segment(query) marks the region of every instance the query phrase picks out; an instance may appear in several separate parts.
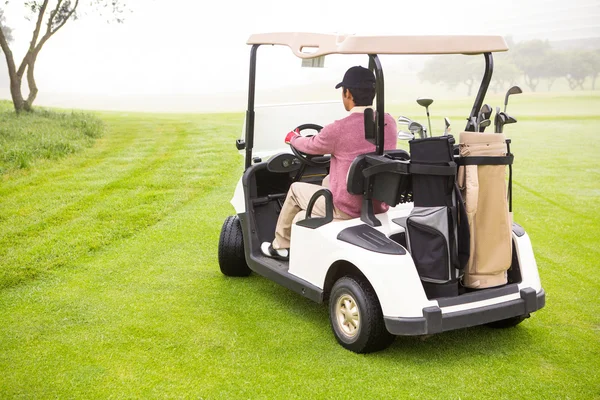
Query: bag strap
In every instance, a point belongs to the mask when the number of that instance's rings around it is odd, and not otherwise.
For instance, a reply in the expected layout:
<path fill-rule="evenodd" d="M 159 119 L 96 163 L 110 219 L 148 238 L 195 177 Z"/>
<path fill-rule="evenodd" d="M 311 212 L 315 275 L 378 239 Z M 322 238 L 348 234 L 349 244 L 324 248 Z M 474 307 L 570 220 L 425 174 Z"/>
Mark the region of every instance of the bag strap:
<path fill-rule="evenodd" d="M 456 195 L 458 213 L 457 224 L 457 234 L 459 268 L 463 269 L 467 266 L 470 256 L 470 232 L 466 208 L 457 183 L 455 181 L 454 186 L 454 191 Z"/>
<path fill-rule="evenodd" d="M 457 165 L 513 165 L 514 157 L 511 153 L 506 156 L 476 156 L 460 157 L 457 161 Z"/>

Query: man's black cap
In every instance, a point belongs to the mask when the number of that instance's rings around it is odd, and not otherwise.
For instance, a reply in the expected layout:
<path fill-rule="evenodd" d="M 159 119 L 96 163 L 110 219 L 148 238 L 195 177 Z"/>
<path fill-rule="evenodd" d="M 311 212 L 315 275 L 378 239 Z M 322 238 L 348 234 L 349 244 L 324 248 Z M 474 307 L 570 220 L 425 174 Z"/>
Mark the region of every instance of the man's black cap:
<path fill-rule="evenodd" d="M 344 76 L 343 80 L 335 86 L 336 89 L 341 87 L 348 88 L 375 88 L 375 78 L 373 74 L 369 69 L 359 66 L 355 66 L 348 69 Z"/>

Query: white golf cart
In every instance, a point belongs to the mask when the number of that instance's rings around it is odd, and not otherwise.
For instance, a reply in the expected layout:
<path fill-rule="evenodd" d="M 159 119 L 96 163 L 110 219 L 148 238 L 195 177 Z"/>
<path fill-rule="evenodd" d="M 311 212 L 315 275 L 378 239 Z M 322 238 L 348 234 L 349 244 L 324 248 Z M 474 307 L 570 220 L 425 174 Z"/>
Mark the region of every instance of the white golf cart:
<path fill-rule="evenodd" d="M 253 34 L 247 42 L 251 48 L 248 105 L 243 136 L 235 145 L 245 153 L 245 170 L 236 188 L 232 201 L 236 214 L 225 219 L 219 242 L 219 262 L 222 273 L 228 276 L 247 276 L 253 271 L 319 303 L 328 301 L 331 326 L 338 342 L 351 351 L 363 353 L 384 349 L 399 335 L 423 335 L 485 324 L 495 327 L 515 326 L 546 303 L 529 237 L 521 227 L 510 220 L 512 175 L 506 188 L 506 167 L 513 163 L 508 140 L 501 134 L 480 133 L 477 120 L 492 74 L 492 52 L 508 50 L 504 38 L 492 36 L 348 36 L 302 33 Z M 374 144 L 375 153 L 358 156 L 348 174 L 348 191 L 363 198 L 362 217 L 350 220 L 333 220 L 332 195 L 327 189 L 319 190 L 311 202 L 324 195 L 328 215 L 311 217 L 311 204 L 305 218 L 293 225 L 289 262 L 263 256 L 260 243 L 273 240 L 277 218 L 289 187 L 295 180 L 320 184 L 329 171 L 329 155 L 309 156 L 294 149 L 282 148 L 283 135 L 295 126 L 312 131 L 345 116 L 341 103 L 311 103 L 258 107 L 254 106 L 257 51 L 261 45 L 287 45 L 298 58 L 308 59 L 334 54 L 365 54 L 376 79 L 376 110 L 365 113 L 365 138 Z M 456 144 L 451 134 L 410 140 L 410 154 L 402 150 L 383 152 L 384 84 L 382 66 L 377 54 L 451 54 L 484 55 L 486 69 L 462 138 L 477 133 L 475 140 L 502 144 L 503 154 L 468 157 Z M 473 227 L 484 219 L 482 213 L 476 222 L 472 209 L 467 218 L 457 182 L 461 168 L 471 171 L 492 166 L 500 170 L 499 197 L 500 210 L 491 210 L 491 214 L 504 216 L 504 225 L 474 232 Z M 485 269 L 476 271 L 474 264 L 483 265 L 481 249 L 497 242 L 495 231 L 507 236 L 508 247 L 491 249 L 501 256 L 488 257 L 493 262 L 501 259 L 504 264 L 488 282 Z M 391 206 L 387 213 L 373 215 L 372 199 L 384 202 Z M 465 284 L 467 276 L 476 277 Z"/>

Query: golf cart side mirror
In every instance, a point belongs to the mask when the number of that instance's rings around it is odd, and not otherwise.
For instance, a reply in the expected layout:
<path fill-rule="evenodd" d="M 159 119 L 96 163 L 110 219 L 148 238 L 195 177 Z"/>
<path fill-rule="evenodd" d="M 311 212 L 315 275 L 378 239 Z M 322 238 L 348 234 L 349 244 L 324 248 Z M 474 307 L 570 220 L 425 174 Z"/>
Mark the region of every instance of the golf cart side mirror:
<path fill-rule="evenodd" d="M 398 131 L 398 139 L 401 140 L 412 140 L 414 139 L 414 135 L 411 133 L 403 131 Z"/>
<path fill-rule="evenodd" d="M 236 146 L 237 150 L 244 150 L 246 146 L 245 143 L 246 142 L 242 139 L 237 139 L 236 142 Z"/>

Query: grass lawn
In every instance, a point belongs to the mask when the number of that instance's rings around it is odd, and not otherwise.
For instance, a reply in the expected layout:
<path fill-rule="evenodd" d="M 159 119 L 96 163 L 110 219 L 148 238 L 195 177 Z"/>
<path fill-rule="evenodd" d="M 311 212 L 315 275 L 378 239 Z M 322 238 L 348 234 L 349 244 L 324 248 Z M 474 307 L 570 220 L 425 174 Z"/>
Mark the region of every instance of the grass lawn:
<path fill-rule="evenodd" d="M 33 165 L 38 161 L 47 159 L 54 160 L 75 153 L 93 145 L 96 138 L 102 135 L 104 128 L 102 121 L 88 113 L 76 112 L 67 113 L 41 109 L 37 109 L 32 113 L 23 113 L 19 115 L 15 113 L 12 103 L 7 101 L 0 101 L 0 175 L 16 169 L 26 168 Z"/>
<path fill-rule="evenodd" d="M 600 146 L 597 133 L 600 122 L 600 95 L 587 93 L 578 96 L 514 95 L 508 110 L 520 123 L 506 127 L 515 157 L 514 217 L 531 236 L 548 305 L 516 328 L 501 330 L 477 327 L 420 338 L 398 338 L 387 351 L 359 356 L 338 346 L 329 328 L 327 309 L 257 275 L 239 279 L 222 277 L 217 264 L 217 243 L 223 219 L 234 212 L 229 202 L 243 167 L 233 143 L 241 131 L 243 114 L 154 115 L 129 113 L 98 113 L 107 130 L 93 147 L 63 159 L 0 175 L 0 398 L 184 398 L 227 399 L 248 398 L 469 399 L 490 398 L 583 399 L 600 398 L 600 212 Z M 471 104 L 464 102 L 439 102 L 431 105 L 432 124 L 440 126 L 443 115 L 451 118 L 458 133 Z M 412 103 L 392 110 L 423 121 L 423 109 Z M 500 97 L 487 99 L 493 107 L 501 102 Z"/>

